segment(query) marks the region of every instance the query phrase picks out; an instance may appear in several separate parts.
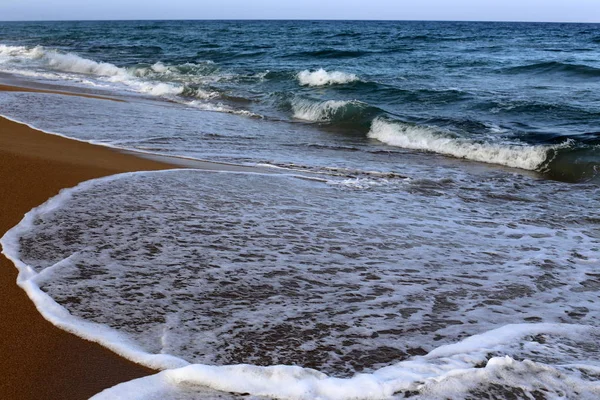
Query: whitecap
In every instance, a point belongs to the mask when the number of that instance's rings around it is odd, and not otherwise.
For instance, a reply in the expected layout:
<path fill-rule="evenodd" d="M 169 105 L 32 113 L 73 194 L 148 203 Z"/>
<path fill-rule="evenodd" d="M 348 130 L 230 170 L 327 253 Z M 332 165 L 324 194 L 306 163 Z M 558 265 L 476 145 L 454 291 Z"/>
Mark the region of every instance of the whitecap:
<path fill-rule="evenodd" d="M 479 141 L 468 138 L 459 137 L 448 132 L 431 127 L 390 121 L 377 117 L 372 123 L 368 137 L 378 140 L 389 145 L 409 149 L 428 151 L 440 154 L 482 162 L 502 165 L 529 170 L 537 170 L 546 162 L 551 150 L 559 146 L 529 145 L 499 142 Z"/>
<path fill-rule="evenodd" d="M 297 78 L 300 84 L 306 86 L 321 86 L 337 84 L 345 84 L 360 80 L 359 77 L 355 74 L 338 71 L 327 71 L 321 68 L 315 71 L 304 70 L 297 74 Z"/>

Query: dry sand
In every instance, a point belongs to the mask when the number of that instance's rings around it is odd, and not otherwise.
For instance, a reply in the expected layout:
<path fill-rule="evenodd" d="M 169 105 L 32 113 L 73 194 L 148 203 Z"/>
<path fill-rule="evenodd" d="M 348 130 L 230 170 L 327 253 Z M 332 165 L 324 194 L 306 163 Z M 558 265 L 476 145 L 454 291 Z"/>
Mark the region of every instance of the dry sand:
<path fill-rule="evenodd" d="M 17 270 L 11 262 L 0 256 L 0 399 L 15 400 L 25 399 L 48 400 L 85 399 L 113 385 L 152 373 L 152 371 L 121 358 L 97 344 L 83 340 L 59 329 L 43 319 L 25 293 L 16 284 Z M 57 194 L 60 189 L 74 186 L 82 181 L 122 172 L 173 168 L 171 164 L 141 158 L 104 147 L 76 141 L 44 133 L 0 117 L 0 236 L 20 221 L 25 213 Z M 20 90 L 22 89 L 0 86 L 0 90 Z"/>

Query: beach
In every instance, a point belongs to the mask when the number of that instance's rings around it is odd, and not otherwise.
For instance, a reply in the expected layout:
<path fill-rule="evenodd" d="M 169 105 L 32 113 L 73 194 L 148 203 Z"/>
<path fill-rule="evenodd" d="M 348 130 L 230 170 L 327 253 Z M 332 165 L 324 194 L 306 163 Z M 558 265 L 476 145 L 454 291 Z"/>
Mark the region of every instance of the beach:
<path fill-rule="evenodd" d="M 86 341 L 59 329 L 43 319 L 23 290 L 16 285 L 17 270 L 3 255 L 0 259 L 0 301 L 2 305 L 0 331 L 0 346 L 2 378 L 0 382 L 0 399 L 84 399 L 118 383 L 146 375 L 152 371 L 122 358 L 97 344 Z M 4 118 L 0 118 L 0 229 L 3 233 L 18 223 L 26 212 L 55 195 L 62 189 L 74 186 L 83 181 L 122 172 L 171 168 L 173 165 L 141 158 L 114 150 L 47 134 Z M 21 90 L 13 87 L 2 87 L 0 90 Z"/>
<path fill-rule="evenodd" d="M 255 21 L 71 21 L 6 24 L 0 47 L 0 86 L 0 102 L 1 228 L 3 300 L 1 398 L 188 399 L 225 398 L 242 394 L 271 398 L 324 399 L 452 398 L 457 400 L 482 397 L 599 398 L 600 213 L 600 154 L 597 35 L 590 25 L 451 22 Z"/>

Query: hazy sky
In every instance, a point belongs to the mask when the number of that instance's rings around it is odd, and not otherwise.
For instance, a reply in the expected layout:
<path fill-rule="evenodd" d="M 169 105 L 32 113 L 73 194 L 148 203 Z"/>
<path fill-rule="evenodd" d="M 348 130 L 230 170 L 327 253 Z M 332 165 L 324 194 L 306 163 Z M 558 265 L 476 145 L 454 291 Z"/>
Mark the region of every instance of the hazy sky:
<path fill-rule="evenodd" d="M 381 19 L 404 20 L 472 20 L 544 21 L 600 22 L 600 0 L 284 0 L 99 0 L 0 0 L 0 20 L 134 19 Z"/>

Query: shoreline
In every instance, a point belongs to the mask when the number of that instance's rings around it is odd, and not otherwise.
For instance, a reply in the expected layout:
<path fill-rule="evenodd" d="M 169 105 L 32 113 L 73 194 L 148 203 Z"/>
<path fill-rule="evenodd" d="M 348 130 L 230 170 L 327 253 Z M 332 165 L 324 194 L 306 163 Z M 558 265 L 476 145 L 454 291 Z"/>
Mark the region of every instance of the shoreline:
<path fill-rule="evenodd" d="M 96 343 L 90 342 L 59 329 L 43 318 L 23 290 L 16 285 L 17 269 L 5 256 L 0 256 L 0 338 L 0 357 L 3 374 L 0 384 L 0 398 L 15 399 L 86 399 L 116 384 L 151 374 L 155 371 L 129 361 Z M 0 236 L 18 223 L 25 213 L 57 194 L 61 189 L 72 187 L 83 181 L 124 172 L 181 168 L 179 164 L 135 155 L 133 152 L 125 152 L 45 133 L 0 116 Z M 79 95 L 55 92 L 60 95 Z"/>
<path fill-rule="evenodd" d="M 111 97 L 92 94 L 84 93 L 79 93 L 69 92 L 61 90 L 51 90 L 39 88 L 33 88 L 10 85 L 4 83 L 0 83 L 0 91 L 5 92 L 21 92 L 32 93 L 55 94 L 59 95 L 72 96 L 85 97 L 87 98 L 105 100 L 119 102 L 126 102 L 120 99 Z"/>

